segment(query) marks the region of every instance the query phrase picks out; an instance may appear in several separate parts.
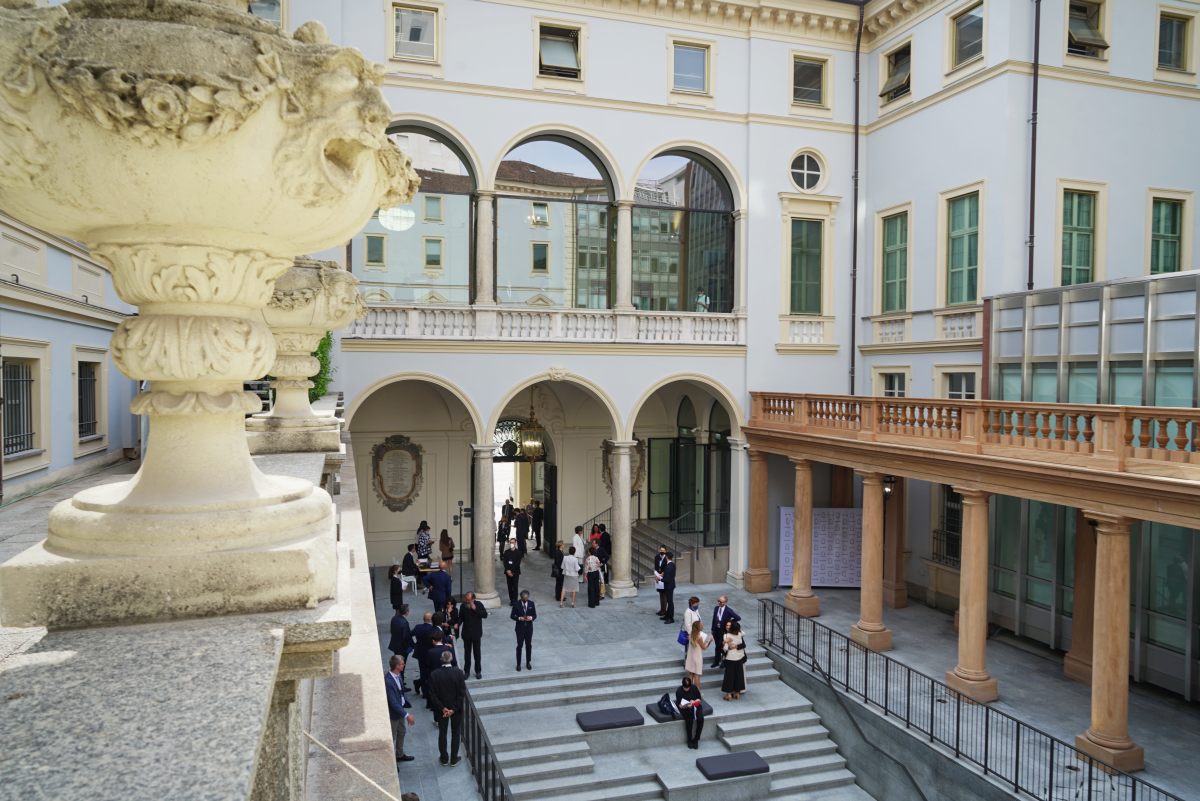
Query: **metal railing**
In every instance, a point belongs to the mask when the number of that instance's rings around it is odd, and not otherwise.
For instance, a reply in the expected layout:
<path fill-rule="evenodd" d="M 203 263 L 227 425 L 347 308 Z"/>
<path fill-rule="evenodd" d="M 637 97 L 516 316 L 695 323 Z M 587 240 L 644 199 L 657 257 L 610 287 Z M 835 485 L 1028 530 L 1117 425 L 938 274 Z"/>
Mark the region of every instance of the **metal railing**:
<path fill-rule="evenodd" d="M 689 540 L 689 547 L 721 547 L 729 544 L 730 520 L 729 510 L 706 511 L 702 510 L 689 510 L 668 524 L 669 530 L 684 535 L 701 535 L 693 542 Z"/>
<path fill-rule="evenodd" d="M 935 528 L 932 532 L 932 560 L 937 563 L 955 568 L 960 568 L 961 548 L 961 533 Z"/>
<path fill-rule="evenodd" d="M 1179 797 L 1123 772 L 1026 723 L 988 705 L 975 702 L 945 684 L 883 654 L 865 648 L 845 636 L 770 599 L 760 599 L 759 631 L 762 644 L 823 675 L 833 687 L 903 724 L 905 728 L 947 749 L 956 759 L 979 768 L 986 775 L 1037 801 L 1184 801 Z"/>
<path fill-rule="evenodd" d="M 494 749 L 468 690 L 464 700 L 462 741 L 473 776 L 482 801 L 513 801 L 514 797 L 500 767 Z"/>

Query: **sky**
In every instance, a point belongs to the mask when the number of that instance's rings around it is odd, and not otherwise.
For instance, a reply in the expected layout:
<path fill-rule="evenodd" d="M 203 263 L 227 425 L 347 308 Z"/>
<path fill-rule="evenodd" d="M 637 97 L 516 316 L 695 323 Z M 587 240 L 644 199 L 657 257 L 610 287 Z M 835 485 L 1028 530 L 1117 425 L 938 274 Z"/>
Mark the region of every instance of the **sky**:
<path fill-rule="evenodd" d="M 587 158 L 573 148 L 558 142 L 548 141 L 537 141 L 524 144 L 513 149 L 506 158 L 525 161 L 549 169 L 573 174 L 580 177 L 599 178 L 599 173 Z M 673 172 L 685 163 L 686 159 L 676 156 L 661 156 L 651 160 L 638 178 L 642 180 L 656 180 Z"/>

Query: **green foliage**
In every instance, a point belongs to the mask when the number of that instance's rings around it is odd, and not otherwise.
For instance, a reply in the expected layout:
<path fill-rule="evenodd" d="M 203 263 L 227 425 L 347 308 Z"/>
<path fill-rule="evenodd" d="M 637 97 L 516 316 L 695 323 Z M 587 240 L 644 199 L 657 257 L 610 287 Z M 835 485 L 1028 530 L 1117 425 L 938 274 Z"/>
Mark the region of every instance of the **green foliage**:
<path fill-rule="evenodd" d="M 309 399 L 311 403 L 326 395 L 333 372 L 333 368 L 331 364 L 332 338 L 332 332 L 327 332 L 313 354 L 320 362 L 320 371 L 310 379 L 314 385 L 309 391 Z"/>

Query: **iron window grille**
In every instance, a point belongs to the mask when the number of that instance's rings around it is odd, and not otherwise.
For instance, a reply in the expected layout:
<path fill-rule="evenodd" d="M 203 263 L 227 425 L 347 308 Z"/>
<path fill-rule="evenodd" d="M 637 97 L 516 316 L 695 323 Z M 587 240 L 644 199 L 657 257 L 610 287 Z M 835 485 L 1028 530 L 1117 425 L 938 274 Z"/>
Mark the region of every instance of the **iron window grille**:
<path fill-rule="evenodd" d="M 34 417 L 34 386 L 33 363 L 22 360 L 5 360 L 2 371 L 4 436 L 3 441 L 3 452 L 5 456 L 33 450 L 35 444 Z"/>
<path fill-rule="evenodd" d="M 93 362 L 78 362 L 78 435 L 81 440 L 85 438 L 94 437 L 98 434 L 97 392 L 98 378 L 97 364 Z"/>

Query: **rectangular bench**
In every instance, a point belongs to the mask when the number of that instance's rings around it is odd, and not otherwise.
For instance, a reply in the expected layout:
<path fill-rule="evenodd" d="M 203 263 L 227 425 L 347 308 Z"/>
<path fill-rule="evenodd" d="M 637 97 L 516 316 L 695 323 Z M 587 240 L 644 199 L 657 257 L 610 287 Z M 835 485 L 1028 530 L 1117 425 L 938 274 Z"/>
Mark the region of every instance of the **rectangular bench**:
<path fill-rule="evenodd" d="M 697 767 L 706 778 L 711 781 L 765 773 L 769 772 L 769 764 L 754 751 L 742 751 L 712 756 L 697 758 L 696 763 Z"/>
<path fill-rule="evenodd" d="M 576 718 L 578 724 L 583 731 L 588 732 L 644 725 L 644 717 L 634 706 L 577 713 Z"/>
<path fill-rule="evenodd" d="M 660 723 L 683 719 L 682 712 L 675 717 L 665 714 L 659 709 L 657 703 L 651 703 L 646 705 L 646 711 L 655 721 Z M 711 716 L 714 712 L 713 708 L 706 700 L 702 700 L 702 711 L 705 718 Z"/>

